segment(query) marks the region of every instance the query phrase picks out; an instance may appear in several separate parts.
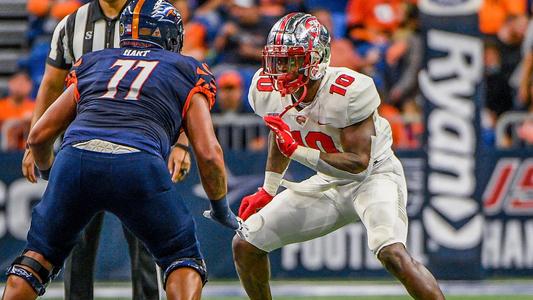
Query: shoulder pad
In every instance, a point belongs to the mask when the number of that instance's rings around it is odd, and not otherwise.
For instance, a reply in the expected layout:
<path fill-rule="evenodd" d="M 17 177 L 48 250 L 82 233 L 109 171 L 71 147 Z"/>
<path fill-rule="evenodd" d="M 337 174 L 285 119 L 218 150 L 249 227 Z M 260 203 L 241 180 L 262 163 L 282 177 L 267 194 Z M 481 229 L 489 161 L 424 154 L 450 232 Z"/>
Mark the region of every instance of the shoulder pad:
<path fill-rule="evenodd" d="M 336 120 L 331 120 L 340 128 L 346 127 L 362 121 L 370 116 L 377 109 L 380 104 L 380 99 L 377 90 L 373 81 L 370 77 L 347 68 L 333 68 L 333 72 L 328 78 L 327 86 L 325 87 L 331 99 L 328 103 L 332 103 L 331 108 L 335 112 Z M 334 109 L 333 104 L 336 106 Z"/>
<path fill-rule="evenodd" d="M 282 107 L 281 96 L 279 92 L 275 91 L 271 81 L 269 77 L 263 74 L 262 69 L 259 69 L 254 75 L 250 86 L 248 95 L 248 99 L 250 106 L 258 116 L 262 117 L 269 113 L 282 112 Z"/>
<path fill-rule="evenodd" d="M 204 94 L 208 98 L 210 110 L 212 108 L 215 102 L 217 86 L 216 88 L 216 82 L 213 74 L 206 63 L 201 63 L 193 59 L 195 71 L 194 69 L 196 83 L 195 81 L 194 86 L 191 91 L 191 95 L 197 92 Z"/>
<path fill-rule="evenodd" d="M 347 123 L 350 125 L 360 122 L 372 115 L 379 106 L 381 101 L 375 85 L 373 79 L 366 75 L 354 72 L 357 76 L 352 88 L 349 89 L 347 94 L 349 101 L 347 112 Z"/>

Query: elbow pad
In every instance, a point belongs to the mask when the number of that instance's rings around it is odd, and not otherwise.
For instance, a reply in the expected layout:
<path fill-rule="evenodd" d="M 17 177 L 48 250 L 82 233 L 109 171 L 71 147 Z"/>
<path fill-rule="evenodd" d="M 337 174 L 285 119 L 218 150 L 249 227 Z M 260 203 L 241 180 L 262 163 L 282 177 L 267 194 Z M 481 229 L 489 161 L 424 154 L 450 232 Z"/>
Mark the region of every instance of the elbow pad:
<path fill-rule="evenodd" d="M 335 167 L 320 159 L 320 151 L 315 149 L 310 148 L 301 146 L 298 147 L 291 157 L 291 159 L 295 160 L 312 169 L 318 172 L 334 177 L 343 179 L 347 179 L 357 181 L 362 181 L 368 177 L 374 167 L 370 162 L 367 169 L 361 172 L 356 174 L 341 170 Z"/>

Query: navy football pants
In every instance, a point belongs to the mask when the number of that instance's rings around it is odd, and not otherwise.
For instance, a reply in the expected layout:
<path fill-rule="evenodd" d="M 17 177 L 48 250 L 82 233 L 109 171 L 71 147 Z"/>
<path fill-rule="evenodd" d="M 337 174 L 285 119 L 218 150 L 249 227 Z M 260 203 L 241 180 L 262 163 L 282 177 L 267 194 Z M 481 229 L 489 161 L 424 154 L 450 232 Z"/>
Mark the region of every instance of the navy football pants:
<path fill-rule="evenodd" d="M 143 152 L 124 154 L 110 154 L 93 152 L 66 146 L 58 153 L 51 172 L 49 183 L 42 200 L 32 211 L 32 220 L 26 249 L 38 252 L 56 266 L 61 266 L 78 239 L 81 231 L 98 211 L 107 211 L 114 214 L 144 243 L 155 258 L 159 266 L 164 270 L 174 261 L 181 258 L 202 258 L 192 217 L 174 187 L 167 170 L 166 163 L 159 157 Z"/>

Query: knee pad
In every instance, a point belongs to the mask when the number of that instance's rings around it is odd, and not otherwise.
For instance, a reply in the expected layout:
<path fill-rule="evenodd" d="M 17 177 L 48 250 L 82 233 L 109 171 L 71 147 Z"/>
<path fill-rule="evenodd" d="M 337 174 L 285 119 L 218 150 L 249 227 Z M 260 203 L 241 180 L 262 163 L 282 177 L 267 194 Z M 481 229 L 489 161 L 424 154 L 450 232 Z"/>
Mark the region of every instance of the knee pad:
<path fill-rule="evenodd" d="M 33 289 L 37 294 L 37 295 L 41 296 L 45 293 L 46 287 L 51 280 L 58 274 L 60 269 L 54 268 L 51 272 L 46 269 L 43 265 L 33 258 L 22 255 L 16 258 L 8 269 L 6 273 L 7 276 L 13 275 L 21 278 L 28 282 Z M 33 271 L 28 271 L 20 266 L 24 266 L 29 268 Z M 33 273 L 34 271 L 39 277 L 39 278 Z"/>
<path fill-rule="evenodd" d="M 184 258 L 176 261 L 172 263 L 168 266 L 164 272 L 164 276 L 163 287 L 166 289 L 167 280 L 169 276 L 173 271 L 177 269 L 186 267 L 187 268 L 192 268 L 200 274 L 202 281 L 204 286 L 207 281 L 207 271 L 205 263 L 203 259 L 193 258 Z"/>

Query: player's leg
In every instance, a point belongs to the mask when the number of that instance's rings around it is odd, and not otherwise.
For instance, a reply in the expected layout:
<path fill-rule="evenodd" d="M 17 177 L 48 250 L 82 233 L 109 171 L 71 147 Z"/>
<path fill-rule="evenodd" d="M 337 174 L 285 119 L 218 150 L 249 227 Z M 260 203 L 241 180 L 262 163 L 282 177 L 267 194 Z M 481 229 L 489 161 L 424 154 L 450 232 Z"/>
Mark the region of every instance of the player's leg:
<path fill-rule="evenodd" d="M 356 215 L 352 206 L 342 201 L 335 189 L 331 189 L 326 192 L 315 194 L 301 194 L 290 190 L 286 190 L 279 194 L 266 206 L 256 214 L 251 216 L 246 222 L 249 232 L 245 239 L 235 236 L 233 242 L 233 252 L 236 269 L 243 285 L 250 299 L 257 300 L 272 299 L 269 285 L 270 271 L 268 257 L 268 252 L 288 244 L 306 241 L 329 233 L 347 224 L 356 220 Z M 317 179 L 313 177 L 309 180 Z"/>
<path fill-rule="evenodd" d="M 168 299 L 192 300 L 200 299 L 202 287 L 207 278 L 207 274 L 195 232 L 195 227 L 192 217 L 175 189 L 163 160 L 152 155 L 141 153 L 127 154 L 130 161 L 113 165 L 113 176 L 116 189 L 123 191 L 121 196 L 109 203 L 108 208 L 111 212 L 117 215 L 127 228 L 145 244 L 164 272 L 164 285 Z"/>
<path fill-rule="evenodd" d="M 153 299 L 157 300 L 159 296 L 156 265 L 153 258 L 144 245 L 123 225 L 123 232 L 128 244 L 131 267 L 131 276 L 133 292 L 133 300 L 148 300 Z"/>
<path fill-rule="evenodd" d="M 16 259 L 8 271 L 8 276 L 3 296 L 2 297 L 3 300 L 25 300 L 36 299 L 38 295 L 44 293 L 45 286 L 45 282 L 48 282 L 51 276 L 54 276 L 53 271 L 53 265 L 40 254 L 33 251 L 28 251 Z"/>
<path fill-rule="evenodd" d="M 359 188 L 354 202 L 356 210 L 367 230 L 368 245 L 387 270 L 398 279 L 399 279 L 413 298 L 427 300 L 445 299 L 436 280 L 426 268 L 410 256 L 405 247 L 408 228 L 408 221 L 406 211 L 406 204 L 407 194 L 405 180 L 399 162 L 396 158 L 392 158 L 389 166 L 394 172 L 373 175 Z"/>
<path fill-rule="evenodd" d="M 202 278 L 197 271 L 191 268 L 184 267 L 176 269 L 170 273 L 167 277 L 165 289 L 166 291 L 167 299 L 171 300 L 178 299 L 201 299 L 201 295 L 202 287 L 204 283 Z"/>
<path fill-rule="evenodd" d="M 272 299 L 269 282 L 270 276 L 270 264 L 268 254 L 268 252 L 261 250 L 249 242 L 242 239 L 237 235 L 235 235 L 232 242 L 233 257 L 237 273 L 242 284 L 249 297 L 251 300 L 260 299 Z"/>
<path fill-rule="evenodd" d="M 19 300 L 34 299 L 43 294 L 48 283 L 57 273 L 77 240 L 79 233 L 92 217 L 100 208 L 97 202 L 87 202 L 83 190 L 81 173 L 82 169 L 81 157 L 75 153 L 68 147 L 59 152 L 50 175 L 50 181 L 41 201 L 33 208 L 30 229 L 27 236 L 27 244 L 23 255 L 16 259 L 7 272 L 8 280 L 3 299 L 15 299 Z"/>
<path fill-rule="evenodd" d="M 207 279 L 206 267 L 199 249 L 199 245 L 195 233 L 195 228 L 192 218 L 176 193 L 173 189 L 166 192 L 158 193 L 153 197 L 139 200 L 146 203 L 130 203 L 130 207 L 134 210 L 124 209 L 115 212 L 121 220 L 139 239 L 145 243 L 164 272 L 164 278 L 163 283 L 168 299 L 193 300 L 200 299 L 202 287 Z"/>
<path fill-rule="evenodd" d="M 94 280 L 93 275 L 100 234 L 105 213 L 101 212 L 94 216 L 84 229 L 81 235 L 80 240 L 73 249 L 66 261 L 64 271 L 65 300 L 93 300 L 93 284 Z"/>
<path fill-rule="evenodd" d="M 384 247 L 379 251 L 378 258 L 387 270 L 400 281 L 404 285 L 408 292 L 414 299 L 435 300 L 445 299 L 443 294 L 438 285 L 437 281 L 427 268 L 410 256 L 405 247 L 402 243 L 396 243 Z"/>

